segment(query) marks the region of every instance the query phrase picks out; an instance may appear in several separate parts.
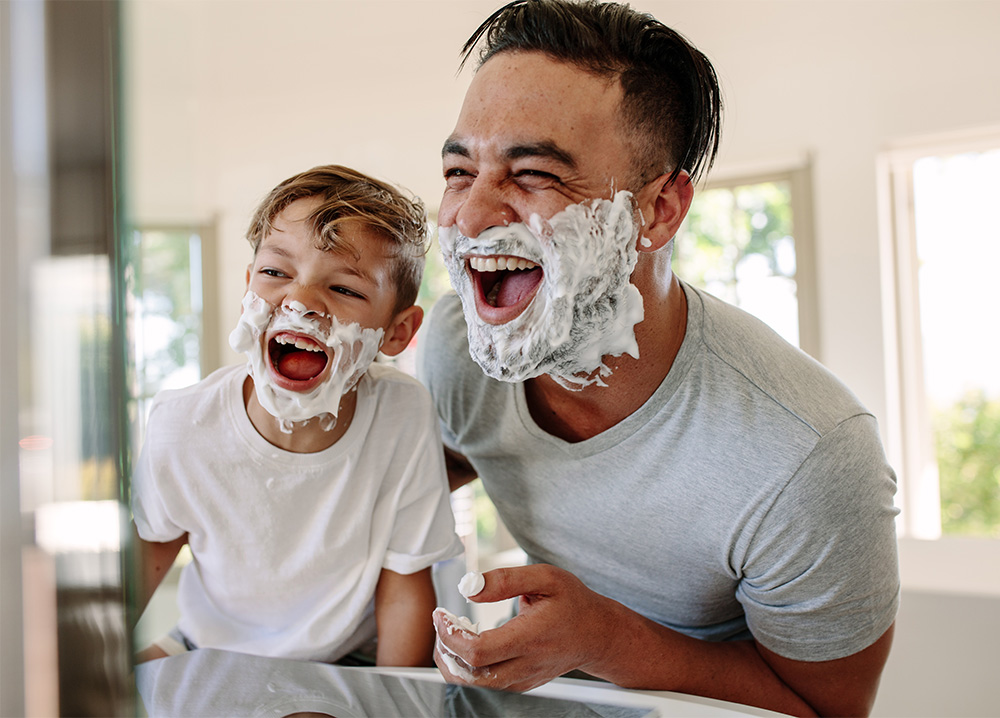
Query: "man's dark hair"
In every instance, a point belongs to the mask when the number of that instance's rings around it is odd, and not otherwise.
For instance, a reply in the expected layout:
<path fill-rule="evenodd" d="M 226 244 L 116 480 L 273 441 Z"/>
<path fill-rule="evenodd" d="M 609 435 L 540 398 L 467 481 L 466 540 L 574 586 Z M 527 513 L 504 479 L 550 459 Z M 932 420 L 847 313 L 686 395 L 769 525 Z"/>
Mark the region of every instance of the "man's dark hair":
<path fill-rule="evenodd" d="M 710 169 L 717 153 L 721 126 L 721 99 L 716 74 L 709 60 L 682 36 L 648 14 L 635 11 L 626 4 L 588 0 L 514 0 L 496 11 L 474 32 L 462 49 L 463 67 L 482 40 L 477 67 L 502 52 L 535 51 L 602 77 L 618 77 L 624 92 L 622 115 L 632 139 L 639 167 L 636 178 L 642 184 L 669 170 L 672 182 L 683 169 L 694 180 Z"/>

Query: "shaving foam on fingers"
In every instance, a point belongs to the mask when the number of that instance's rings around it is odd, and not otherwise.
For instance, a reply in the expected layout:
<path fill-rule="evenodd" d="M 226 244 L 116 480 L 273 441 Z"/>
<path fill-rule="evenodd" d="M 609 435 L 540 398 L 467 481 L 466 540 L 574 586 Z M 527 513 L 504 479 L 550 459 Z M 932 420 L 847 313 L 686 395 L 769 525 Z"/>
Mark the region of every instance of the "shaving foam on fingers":
<path fill-rule="evenodd" d="M 467 600 L 481 592 L 485 586 L 485 578 L 480 572 L 469 572 L 464 575 L 458 584 L 458 590 Z"/>
<path fill-rule="evenodd" d="M 435 609 L 435 613 L 442 616 L 445 620 L 448 633 L 451 634 L 458 630 L 475 636 L 479 636 L 479 624 L 471 621 L 468 617 L 462 616 L 456 616 L 443 607 L 439 607 Z"/>

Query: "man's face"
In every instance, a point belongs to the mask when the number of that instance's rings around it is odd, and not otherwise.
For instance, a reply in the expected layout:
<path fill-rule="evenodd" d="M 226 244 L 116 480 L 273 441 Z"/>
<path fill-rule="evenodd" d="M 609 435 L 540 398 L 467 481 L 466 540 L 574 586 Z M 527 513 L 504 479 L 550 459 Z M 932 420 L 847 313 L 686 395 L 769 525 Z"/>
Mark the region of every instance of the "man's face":
<path fill-rule="evenodd" d="M 472 82 L 455 129 L 444 145 L 443 163 L 446 186 L 439 214 L 441 247 L 465 309 L 473 355 L 489 376 L 515 382 L 545 373 L 583 386 L 596 381 L 578 378 L 602 368 L 601 356 L 637 352 L 631 328 L 642 318 L 641 298 L 628 280 L 636 261 L 635 243 L 640 223 L 630 194 L 621 191 L 629 181 L 632 155 L 620 123 L 621 86 L 536 53 L 501 53 L 482 66 Z M 566 358 L 587 355 L 585 363 Z"/>
<path fill-rule="evenodd" d="M 393 320 L 395 293 L 386 255 L 386 241 L 360 223 L 346 222 L 337 229 L 346 246 L 344 251 L 319 250 L 309 217 L 320 201 L 309 197 L 294 202 L 275 217 L 272 230 L 263 240 L 248 271 L 247 293 L 240 322 L 230 341 L 236 351 L 247 352 L 258 398 L 267 411 L 282 421 L 302 421 L 325 414 L 337 415 L 341 395 L 353 387 L 378 351 L 382 338 Z"/>

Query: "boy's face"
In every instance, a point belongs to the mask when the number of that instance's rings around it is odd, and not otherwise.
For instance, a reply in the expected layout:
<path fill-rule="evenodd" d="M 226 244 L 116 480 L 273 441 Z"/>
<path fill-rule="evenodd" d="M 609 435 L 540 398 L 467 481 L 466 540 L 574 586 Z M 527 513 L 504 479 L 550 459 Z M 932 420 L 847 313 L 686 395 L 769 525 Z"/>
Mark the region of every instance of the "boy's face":
<path fill-rule="evenodd" d="M 261 242 L 247 275 L 248 289 L 273 307 L 277 318 L 285 310 L 291 310 L 316 324 L 316 332 L 285 330 L 273 319 L 261 335 L 262 349 L 274 383 L 283 389 L 299 392 L 309 391 L 335 369 L 333 350 L 323 339 L 330 333 L 333 316 L 342 325 L 358 324 L 362 329 L 382 330 L 385 339 L 391 339 L 395 322 L 395 290 L 391 275 L 387 241 L 362 223 L 347 221 L 337 229 L 347 251 L 323 251 L 315 246 L 315 235 L 308 218 L 321 202 L 318 198 L 304 198 L 294 202 L 275 217 L 272 230 Z"/>

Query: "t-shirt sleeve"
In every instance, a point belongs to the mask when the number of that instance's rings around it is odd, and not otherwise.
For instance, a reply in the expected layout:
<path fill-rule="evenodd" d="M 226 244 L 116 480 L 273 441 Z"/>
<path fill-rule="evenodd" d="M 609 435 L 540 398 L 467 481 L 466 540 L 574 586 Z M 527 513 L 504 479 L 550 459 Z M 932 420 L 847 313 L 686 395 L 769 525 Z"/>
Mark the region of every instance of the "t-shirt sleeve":
<path fill-rule="evenodd" d="M 746 552 L 737 597 L 745 609 L 748 627 L 757 641 L 774 652 L 793 660 L 812 661 L 832 660 L 854 654 L 875 642 L 893 622 L 898 605 L 899 585 L 894 508 L 895 478 L 885 459 L 873 416 L 860 414 L 845 421 L 823 436 L 781 493 L 754 532 Z"/>
<path fill-rule="evenodd" d="M 398 486 L 394 524 L 382 567 L 402 574 L 410 574 L 442 561 L 463 554 L 464 547 L 455 530 L 455 522 L 452 510 L 439 428 L 435 411 L 425 391 L 421 389 L 420 413 L 416 417 L 417 434 L 414 448 L 408 457 Z"/>
<path fill-rule="evenodd" d="M 463 412 L 465 396 L 463 392 L 463 365 L 471 361 L 467 343 L 467 331 L 460 301 L 456 294 L 450 293 L 442 297 L 435 303 L 424 326 L 424 334 L 417 344 L 416 378 L 430 391 L 440 420 L 441 439 L 444 445 L 453 450 L 459 451 L 456 425 Z"/>
<path fill-rule="evenodd" d="M 186 532 L 173 520 L 167 497 L 170 492 L 169 487 L 164 485 L 169 478 L 166 472 L 158 469 L 163 465 L 154 458 L 157 453 L 161 414 L 158 402 L 154 400 L 147 422 L 146 437 L 132 476 L 131 495 L 131 506 L 134 522 L 139 535 L 144 540 L 154 542 L 167 542 L 178 538 Z"/>

